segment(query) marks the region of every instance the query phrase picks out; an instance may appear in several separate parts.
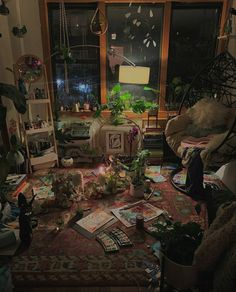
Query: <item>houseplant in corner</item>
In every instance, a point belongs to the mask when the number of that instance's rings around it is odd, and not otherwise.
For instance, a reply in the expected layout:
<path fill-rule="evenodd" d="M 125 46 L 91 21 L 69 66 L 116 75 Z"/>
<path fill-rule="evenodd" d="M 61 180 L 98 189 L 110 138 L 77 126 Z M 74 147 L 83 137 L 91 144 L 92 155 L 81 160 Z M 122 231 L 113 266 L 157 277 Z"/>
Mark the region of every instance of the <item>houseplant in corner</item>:
<path fill-rule="evenodd" d="M 198 276 L 196 267 L 193 264 L 193 260 L 194 254 L 196 250 L 201 243 L 203 235 L 203 231 L 200 225 L 194 222 L 189 222 L 185 224 L 178 222 L 173 223 L 172 221 L 168 220 L 164 222 L 157 221 L 154 225 L 156 229 L 152 233 L 161 243 L 161 252 L 162 272 L 166 278 L 167 283 L 177 289 L 184 290 L 192 287 L 196 284 Z"/>
<path fill-rule="evenodd" d="M 16 109 L 19 113 L 24 114 L 26 111 L 26 102 L 24 94 L 23 94 L 19 91 L 18 91 L 16 87 L 12 85 L 3 83 L 0 82 L 0 96 L 3 96 L 12 100 Z M 9 165 L 8 159 L 4 156 L 0 157 L 0 188 L 2 187 L 1 186 L 5 181 L 7 177 L 10 166 Z M 7 112 L 7 108 L 0 104 L 0 129 L 5 122 Z M 5 199 L 0 196 L 0 200 L 6 201 L 5 200 Z"/>
<path fill-rule="evenodd" d="M 130 173 L 132 182 L 131 185 L 130 192 L 134 197 L 139 198 L 143 198 L 144 194 L 144 176 L 147 158 L 150 156 L 150 151 L 148 150 L 143 150 L 139 152 L 138 152 L 136 156 L 131 163 L 131 166 L 128 168 Z"/>

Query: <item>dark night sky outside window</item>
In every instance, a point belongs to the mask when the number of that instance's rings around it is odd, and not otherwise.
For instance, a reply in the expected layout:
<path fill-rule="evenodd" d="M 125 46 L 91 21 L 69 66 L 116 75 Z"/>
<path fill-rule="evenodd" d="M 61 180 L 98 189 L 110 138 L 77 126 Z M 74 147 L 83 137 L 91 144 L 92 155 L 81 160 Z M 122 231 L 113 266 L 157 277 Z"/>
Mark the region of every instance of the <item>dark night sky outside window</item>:
<path fill-rule="evenodd" d="M 173 4 L 172 13 L 169 50 L 168 69 L 168 76 L 167 81 L 168 83 L 166 99 L 167 109 L 177 109 L 183 95 L 180 87 L 176 91 L 181 93 L 174 96 L 172 88 L 177 88 L 172 82 L 174 78 L 181 78 L 180 86 L 183 90 L 185 85 L 190 83 L 193 78 L 215 55 L 217 42 L 217 38 L 219 30 L 219 22 L 221 10 L 221 4 Z"/>
<path fill-rule="evenodd" d="M 86 100 L 93 104 L 100 101 L 100 64 L 99 57 L 100 55 L 98 47 L 84 47 L 71 48 L 73 59 L 76 61 L 68 65 L 69 94 L 65 92 L 64 80 L 65 78 L 64 61 L 61 59 L 59 53 L 52 57 L 53 75 L 54 89 L 55 89 L 58 106 L 67 106 L 71 107 L 79 101 L 81 107 Z M 96 5 L 91 4 L 66 4 L 65 6 L 67 14 L 68 27 L 70 46 L 71 47 L 78 45 L 87 45 L 85 44 L 99 46 L 99 37 L 91 33 L 89 26 L 91 20 L 96 9 Z M 56 46 L 58 46 L 60 37 L 59 4 L 49 4 L 49 19 L 52 54 L 56 51 Z"/>
<path fill-rule="evenodd" d="M 107 36 L 107 51 L 110 47 L 114 47 L 119 54 L 126 57 L 139 66 L 146 66 L 150 67 L 150 78 L 148 86 L 156 89 L 159 88 L 160 66 L 161 41 L 163 17 L 163 6 L 159 4 L 133 4 L 130 6 L 128 2 L 127 4 L 117 4 L 107 5 L 107 14 L 109 26 Z M 108 55 L 107 70 L 107 90 L 109 91 L 118 81 L 119 64 L 128 65 L 122 58 L 111 59 Z M 144 95 L 147 100 L 157 101 L 157 97 L 153 92 L 143 90 L 144 85 L 135 85 L 121 84 L 124 91 L 127 90 L 134 94 L 135 98 L 140 98 Z"/>

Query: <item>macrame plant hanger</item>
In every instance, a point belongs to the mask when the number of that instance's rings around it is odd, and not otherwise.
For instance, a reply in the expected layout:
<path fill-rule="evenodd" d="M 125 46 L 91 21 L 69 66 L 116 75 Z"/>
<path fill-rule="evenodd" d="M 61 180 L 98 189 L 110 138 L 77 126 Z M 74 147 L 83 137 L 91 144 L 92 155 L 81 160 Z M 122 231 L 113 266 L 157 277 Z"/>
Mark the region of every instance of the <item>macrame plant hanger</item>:
<path fill-rule="evenodd" d="M 68 72 L 68 68 L 67 61 L 65 55 L 68 55 L 69 58 L 71 54 L 70 48 L 68 31 L 67 20 L 67 19 L 64 1 L 62 0 L 60 3 L 60 39 L 59 48 L 62 53 L 63 51 L 64 63 L 64 85 L 65 91 L 68 95 L 69 93 L 69 89 Z"/>
<path fill-rule="evenodd" d="M 107 32 L 108 26 L 108 22 L 105 15 L 104 14 L 99 8 L 96 8 L 96 9 L 91 20 L 90 25 L 90 31 L 94 34 L 98 36 L 103 35 Z"/>

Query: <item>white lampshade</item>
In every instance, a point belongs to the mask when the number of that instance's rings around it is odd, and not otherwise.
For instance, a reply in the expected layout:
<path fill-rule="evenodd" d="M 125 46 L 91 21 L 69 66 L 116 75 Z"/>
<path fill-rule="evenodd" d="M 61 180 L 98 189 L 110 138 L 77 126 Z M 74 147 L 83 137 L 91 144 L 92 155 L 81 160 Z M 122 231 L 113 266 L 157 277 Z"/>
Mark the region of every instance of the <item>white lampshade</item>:
<path fill-rule="evenodd" d="M 119 81 L 120 83 L 137 84 L 148 84 L 149 82 L 150 69 L 149 67 L 135 66 L 129 66 L 121 65 L 123 66 L 119 66 Z"/>

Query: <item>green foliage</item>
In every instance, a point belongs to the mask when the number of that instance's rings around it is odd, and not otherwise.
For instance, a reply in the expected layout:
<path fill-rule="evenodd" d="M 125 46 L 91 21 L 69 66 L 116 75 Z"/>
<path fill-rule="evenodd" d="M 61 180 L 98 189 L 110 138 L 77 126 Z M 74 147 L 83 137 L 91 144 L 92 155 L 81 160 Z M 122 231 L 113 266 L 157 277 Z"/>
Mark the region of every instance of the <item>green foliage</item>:
<path fill-rule="evenodd" d="M 0 96 L 3 96 L 12 100 L 16 109 L 19 113 L 24 114 L 26 111 L 26 102 L 25 97 L 14 85 L 2 83 L 0 81 Z M 6 113 L 7 111 L 5 107 L 1 105 L 0 106 L 0 127 L 2 126 L 5 121 L 6 117 Z"/>
<path fill-rule="evenodd" d="M 189 222 L 186 224 L 182 224 L 181 222 L 177 222 L 173 223 L 172 221 L 167 220 L 165 224 L 158 222 L 155 225 L 158 231 L 154 232 L 153 234 L 161 243 L 164 252 L 167 257 L 177 263 L 184 265 L 192 265 L 195 250 L 196 250 L 201 243 L 203 234 L 203 230 L 202 230 L 200 225 L 194 222 Z"/>
<path fill-rule="evenodd" d="M 26 102 L 24 94 L 23 94 L 13 85 L 2 83 L 0 83 L 0 96 L 3 96 L 12 100 L 16 109 L 19 113 L 24 114 L 26 111 Z M 4 157 L 0 157 L 0 186 L 4 183 L 8 174 L 9 168 L 10 168 L 8 160 Z M 4 106 L 0 105 L 0 129 L 5 122 L 7 110 Z M 15 147 L 17 143 L 16 142 L 14 137 L 13 137 L 11 142 L 12 142 L 14 147 Z"/>
<path fill-rule="evenodd" d="M 61 59 L 65 61 L 67 64 L 71 64 L 75 62 L 75 61 L 72 56 L 70 48 L 66 47 L 68 46 L 63 45 L 60 47 L 61 46 L 56 46 L 55 49 L 57 50 L 57 54 L 59 54 Z"/>
<path fill-rule="evenodd" d="M 167 102 L 170 107 L 175 107 L 175 108 L 179 105 L 182 100 L 183 96 L 185 92 L 189 88 L 190 84 L 184 83 L 181 77 L 174 77 L 171 82 L 171 83 L 168 84 L 168 95 Z"/>
<path fill-rule="evenodd" d="M 145 101 L 144 97 L 143 99 L 136 100 L 132 94 L 128 91 L 124 91 L 124 93 L 121 89 L 121 85 L 120 84 L 116 84 L 112 89 L 106 99 L 106 104 L 101 105 L 96 112 L 95 111 L 94 117 L 100 117 L 102 111 L 105 110 L 109 110 L 111 113 L 111 118 L 112 124 L 117 125 L 121 123 L 121 118 L 124 110 L 131 110 L 135 113 L 139 114 L 151 109 L 155 109 L 159 106 L 157 104 Z"/>
<path fill-rule="evenodd" d="M 142 184 L 144 179 L 144 173 L 147 159 L 150 155 L 150 151 L 146 149 L 145 150 L 139 151 L 136 156 L 133 160 L 131 164 L 130 171 L 134 171 L 135 174 L 133 178 L 133 184 L 138 185 Z"/>

